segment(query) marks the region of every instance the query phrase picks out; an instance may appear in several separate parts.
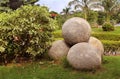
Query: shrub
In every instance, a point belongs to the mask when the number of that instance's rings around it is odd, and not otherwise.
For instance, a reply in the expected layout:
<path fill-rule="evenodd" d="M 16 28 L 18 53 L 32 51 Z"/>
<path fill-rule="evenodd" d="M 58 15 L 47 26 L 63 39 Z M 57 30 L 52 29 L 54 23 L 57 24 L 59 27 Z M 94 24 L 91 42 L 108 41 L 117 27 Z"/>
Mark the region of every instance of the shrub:
<path fill-rule="evenodd" d="M 3 16 L 0 20 L 0 54 L 3 54 L 4 59 L 5 59 L 11 54 L 13 56 L 12 59 L 17 57 L 20 56 L 30 56 L 34 57 L 38 55 L 41 55 L 47 51 L 50 46 L 50 45 L 52 41 L 52 31 L 55 30 L 56 26 L 56 21 L 50 18 L 50 15 L 47 8 L 45 7 L 35 6 L 27 5 L 29 6 L 24 6 L 20 8 L 13 12 L 9 13 L 5 14 L 7 13 L 0 14 L 0 17 Z"/>
<path fill-rule="evenodd" d="M 104 23 L 102 27 L 103 31 L 114 31 L 114 27 L 111 23 L 107 22 L 105 23 Z"/>
<path fill-rule="evenodd" d="M 55 31 L 52 33 L 55 38 L 63 38 L 62 35 L 61 30 L 57 30 L 59 31 Z"/>

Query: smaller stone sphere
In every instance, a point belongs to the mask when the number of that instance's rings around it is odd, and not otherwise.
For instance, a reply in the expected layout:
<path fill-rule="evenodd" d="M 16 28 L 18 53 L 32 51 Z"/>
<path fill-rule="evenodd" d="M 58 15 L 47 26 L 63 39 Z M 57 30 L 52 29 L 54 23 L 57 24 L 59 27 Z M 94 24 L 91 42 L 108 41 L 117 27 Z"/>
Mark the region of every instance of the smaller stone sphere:
<path fill-rule="evenodd" d="M 66 44 L 64 40 L 60 40 L 53 42 L 53 43 L 50 49 L 49 50 L 48 54 L 50 57 L 51 58 L 55 60 L 58 60 L 67 55 L 70 47 Z"/>
<path fill-rule="evenodd" d="M 98 54 L 102 56 L 104 52 L 104 48 L 102 42 L 96 38 L 94 37 L 90 37 L 89 41 L 89 45 L 90 44 L 98 50 Z"/>
<path fill-rule="evenodd" d="M 68 53 L 67 58 L 68 61 L 70 65 L 76 69 L 80 69 L 81 70 L 85 69 L 86 70 L 90 70 L 95 68 L 99 68 L 101 64 L 101 57 L 96 53 L 97 51 L 93 46 L 88 43 L 79 43 L 71 47 Z"/>
<path fill-rule="evenodd" d="M 89 23 L 84 19 L 78 17 L 74 17 L 74 18 L 69 19 L 63 24 L 62 29 L 62 33 L 63 37 L 66 42 L 67 43 L 72 46 L 72 45 L 82 42 L 88 42 L 89 38 L 91 34 L 91 28 Z"/>

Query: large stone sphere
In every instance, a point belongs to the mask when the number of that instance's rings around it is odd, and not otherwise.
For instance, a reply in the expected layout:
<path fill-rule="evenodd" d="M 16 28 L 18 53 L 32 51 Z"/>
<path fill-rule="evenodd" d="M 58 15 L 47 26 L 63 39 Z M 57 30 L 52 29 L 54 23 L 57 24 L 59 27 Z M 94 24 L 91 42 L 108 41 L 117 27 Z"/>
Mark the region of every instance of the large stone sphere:
<path fill-rule="evenodd" d="M 96 38 L 94 37 L 90 37 L 89 41 L 89 45 L 90 44 L 98 50 L 98 54 L 102 56 L 104 52 L 104 48 L 102 42 Z"/>
<path fill-rule="evenodd" d="M 85 69 L 91 70 L 89 69 L 99 68 L 101 64 L 101 57 L 96 53 L 97 51 L 95 48 L 88 43 L 79 43 L 70 48 L 69 53 L 68 51 L 67 59 L 70 65 L 72 65 L 72 67 L 74 67 L 76 69 L 82 69 L 80 70 Z"/>
<path fill-rule="evenodd" d="M 53 43 L 48 53 L 48 54 L 52 59 L 57 60 L 58 60 L 67 55 L 69 50 L 69 46 L 66 44 L 64 40 L 60 40 L 53 42 Z"/>
<path fill-rule="evenodd" d="M 89 24 L 86 20 L 85 20 L 81 18 L 76 17 L 69 19 L 63 24 L 62 29 L 62 33 L 63 37 L 66 42 L 67 43 L 71 45 L 72 45 L 82 42 L 88 42 L 91 32 L 91 28 Z"/>

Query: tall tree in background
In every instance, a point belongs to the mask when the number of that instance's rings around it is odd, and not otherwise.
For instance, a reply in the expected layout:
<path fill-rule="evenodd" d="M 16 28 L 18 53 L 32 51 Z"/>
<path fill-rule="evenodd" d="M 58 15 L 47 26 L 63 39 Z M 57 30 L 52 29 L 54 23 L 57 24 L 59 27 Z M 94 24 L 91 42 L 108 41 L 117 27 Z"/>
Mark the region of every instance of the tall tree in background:
<path fill-rule="evenodd" d="M 110 22 L 110 19 L 111 17 L 114 13 L 119 11 L 120 9 L 120 1 L 118 0 L 101 0 L 101 5 L 104 9 L 104 11 L 106 14 L 106 21 L 109 22 Z"/>
<path fill-rule="evenodd" d="M 69 15 L 71 13 L 70 9 L 72 8 L 69 7 L 65 7 L 67 8 L 64 8 L 60 14 Z"/>
<path fill-rule="evenodd" d="M 100 2 L 99 0 L 74 0 L 72 1 L 71 1 L 67 4 L 70 6 L 72 6 L 73 5 L 75 9 L 79 9 L 77 8 L 81 9 L 84 15 L 84 18 L 87 19 L 87 15 L 89 11 L 90 10 L 97 7 L 97 9 L 100 5 L 99 6 Z"/>
<path fill-rule="evenodd" d="M 10 10 L 15 10 L 21 6 L 22 5 L 32 4 L 32 5 L 39 0 L 0 0 L 0 10 L 2 11 L 6 11 L 12 9 Z"/>

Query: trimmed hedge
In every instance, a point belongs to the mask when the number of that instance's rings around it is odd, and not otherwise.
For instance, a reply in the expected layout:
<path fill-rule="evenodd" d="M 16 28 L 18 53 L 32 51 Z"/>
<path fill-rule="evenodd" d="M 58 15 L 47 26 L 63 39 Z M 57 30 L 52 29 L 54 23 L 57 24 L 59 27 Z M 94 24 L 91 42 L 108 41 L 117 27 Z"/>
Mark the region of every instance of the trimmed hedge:
<path fill-rule="evenodd" d="M 101 42 L 102 42 L 104 46 L 105 52 L 112 51 L 120 51 L 120 41 L 113 41 L 105 40 L 101 40 Z"/>
<path fill-rule="evenodd" d="M 100 40 L 107 40 L 120 41 L 120 34 L 117 34 L 113 33 L 115 34 L 111 33 L 92 33 L 92 37 L 93 36 L 99 39 Z M 55 31 L 52 33 L 55 38 L 62 38 L 62 35 L 61 30 L 57 30 L 59 31 Z"/>
<path fill-rule="evenodd" d="M 110 34 L 106 33 L 108 34 L 104 33 L 94 33 L 91 35 L 99 39 L 100 40 L 107 40 L 120 41 L 120 34 L 116 34 L 108 33 Z"/>
<path fill-rule="evenodd" d="M 93 36 L 99 39 L 100 41 L 101 39 L 101 43 L 102 42 L 104 46 L 105 52 L 114 51 L 120 51 L 120 34 L 106 33 L 92 33 L 92 37 Z M 56 40 L 63 39 L 62 35 L 61 30 L 57 30 L 59 31 L 56 31 L 52 33 L 55 38 L 54 40 Z"/>

